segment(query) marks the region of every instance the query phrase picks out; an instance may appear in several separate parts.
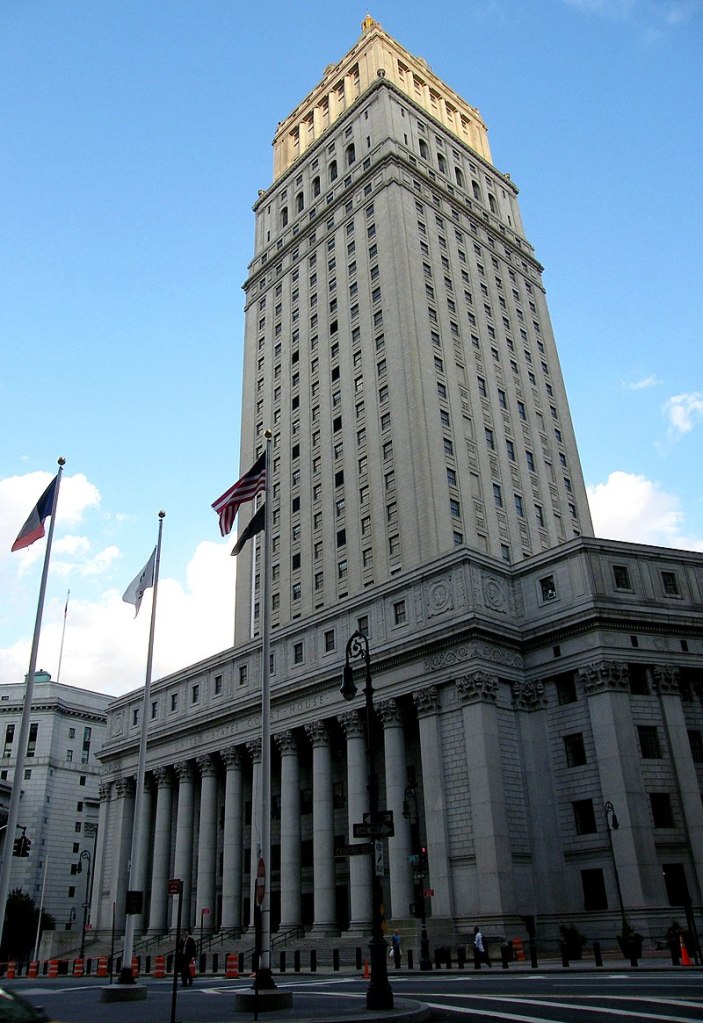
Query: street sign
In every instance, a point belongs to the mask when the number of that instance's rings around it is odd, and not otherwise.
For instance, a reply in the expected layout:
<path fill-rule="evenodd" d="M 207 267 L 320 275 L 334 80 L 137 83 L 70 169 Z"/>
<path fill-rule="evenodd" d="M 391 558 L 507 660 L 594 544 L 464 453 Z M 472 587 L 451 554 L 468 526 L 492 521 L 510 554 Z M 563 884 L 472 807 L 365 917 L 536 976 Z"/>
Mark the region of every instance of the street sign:
<path fill-rule="evenodd" d="M 266 886 L 266 879 L 265 864 L 263 858 L 259 858 L 257 868 L 256 887 L 256 899 L 259 906 L 263 904 Z"/>
<path fill-rule="evenodd" d="M 406 857 L 409 864 L 414 866 L 419 864 L 420 858 L 418 854 L 413 854 Z"/>
<path fill-rule="evenodd" d="M 182 889 L 182 879 L 168 879 L 168 895 L 177 895 L 181 893 Z"/>
<path fill-rule="evenodd" d="M 415 882 L 419 882 L 425 879 L 425 874 L 422 872 L 413 872 L 413 879 Z"/>
<path fill-rule="evenodd" d="M 385 875 L 384 848 L 382 841 L 374 841 L 374 870 L 376 876 L 381 877 Z"/>
<path fill-rule="evenodd" d="M 349 845 L 339 846 L 334 848 L 334 856 L 338 858 L 349 856 L 366 855 L 371 854 L 374 850 L 372 843 L 358 843 Z"/>
<path fill-rule="evenodd" d="M 394 827 L 392 823 L 353 823 L 353 838 L 381 838 L 395 836 Z"/>
<path fill-rule="evenodd" d="M 427 888 L 423 890 L 423 896 L 426 897 L 433 897 L 435 893 L 433 888 Z"/>
<path fill-rule="evenodd" d="M 367 812 L 363 814 L 363 819 L 365 823 L 382 824 L 380 823 L 393 824 L 394 822 L 393 810 L 378 810 L 380 811 Z"/>

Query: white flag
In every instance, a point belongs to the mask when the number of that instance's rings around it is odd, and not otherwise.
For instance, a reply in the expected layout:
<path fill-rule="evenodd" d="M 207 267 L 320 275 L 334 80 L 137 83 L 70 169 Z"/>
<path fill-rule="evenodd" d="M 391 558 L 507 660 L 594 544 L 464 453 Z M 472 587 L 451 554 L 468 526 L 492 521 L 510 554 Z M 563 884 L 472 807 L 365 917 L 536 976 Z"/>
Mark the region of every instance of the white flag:
<path fill-rule="evenodd" d="M 135 606 L 135 619 L 138 614 L 143 596 L 146 590 L 153 586 L 156 554 L 156 547 L 147 563 L 137 577 L 134 579 L 125 592 L 122 600 Z"/>

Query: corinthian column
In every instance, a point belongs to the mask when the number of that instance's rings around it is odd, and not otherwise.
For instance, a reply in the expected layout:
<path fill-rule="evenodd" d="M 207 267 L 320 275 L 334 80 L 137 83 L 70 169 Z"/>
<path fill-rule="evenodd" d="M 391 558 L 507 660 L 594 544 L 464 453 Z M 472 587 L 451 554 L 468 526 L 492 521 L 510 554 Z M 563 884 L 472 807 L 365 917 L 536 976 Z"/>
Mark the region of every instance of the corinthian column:
<path fill-rule="evenodd" d="M 280 863 L 281 895 L 280 922 L 279 931 L 302 925 L 301 839 L 299 764 L 297 745 L 292 731 L 288 730 L 274 736 L 281 758 L 281 820 L 280 839 L 281 859 Z"/>
<path fill-rule="evenodd" d="M 335 870 L 333 850 L 334 834 L 333 797 L 330 739 L 323 721 L 305 725 L 305 729 L 313 749 L 313 859 L 314 881 L 314 920 L 313 931 L 317 934 L 328 934 L 337 933 L 336 914 Z"/>
<path fill-rule="evenodd" d="M 438 712 L 440 708 L 439 693 L 436 686 L 431 685 L 413 693 L 413 699 L 418 716 L 421 756 L 429 871 L 429 879 L 435 892 L 432 902 L 432 919 L 450 917 L 452 904 L 451 875 L 448 851 L 448 838 L 446 830 L 446 802 L 442 766 L 442 751 L 441 732 Z"/>
<path fill-rule="evenodd" d="M 192 926 L 191 913 L 192 866 L 193 850 L 193 775 L 191 763 L 186 760 L 173 766 L 179 782 L 174 871 L 174 877 L 183 880 L 183 904 L 182 926 Z M 172 928 L 177 926 L 177 899 L 173 899 L 172 912 Z"/>
<path fill-rule="evenodd" d="M 132 776 L 116 780 L 117 806 L 115 840 L 116 864 L 112 873 L 111 900 L 115 905 L 115 926 L 118 932 L 125 926 L 125 904 L 134 812 L 135 780 Z"/>
<path fill-rule="evenodd" d="M 172 777 L 168 767 L 154 769 L 153 776 L 157 786 L 156 810 L 149 919 L 149 931 L 164 933 L 168 928 L 167 916 L 168 898 L 167 882 L 169 878 L 172 799 Z"/>
<path fill-rule="evenodd" d="M 414 900 L 409 859 L 410 854 L 419 852 L 412 849 L 410 818 L 405 799 L 405 791 L 407 784 L 407 765 L 402 715 L 395 700 L 385 700 L 378 705 L 377 713 L 384 727 L 386 802 L 387 808 L 393 812 L 395 836 L 389 839 L 390 911 L 394 917 L 401 918 L 407 916 L 410 902 Z M 417 813 L 417 797 L 415 809 Z"/>
<path fill-rule="evenodd" d="M 362 821 L 364 813 L 369 810 L 368 771 L 366 733 L 365 725 L 358 711 L 348 711 L 338 717 L 347 741 L 347 803 L 349 836 L 353 834 L 353 824 Z M 372 856 L 354 856 L 349 858 L 350 896 L 350 919 L 349 930 L 360 933 L 369 931 L 372 901 L 371 887 L 372 883 Z"/>
<path fill-rule="evenodd" d="M 214 926 L 217 841 L 217 769 L 213 755 L 204 755 L 197 758 L 196 762 L 201 775 L 200 820 L 199 818 L 196 903 L 196 921 L 204 931 L 212 931 Z M 204 908 L 209 910 L 208 915 L 203 915 Z"/>
<path fill-rule="evenodd" d="M 226 768 L 224 817 L 223 858 L 222 929 L 238 928 L 242 926 L 242 906 L 241 902 L 242 882 L 243 836 L 242 815 L 242 759 L 241 752 L 235 745 L 223 750 L 220 754 Z"/>

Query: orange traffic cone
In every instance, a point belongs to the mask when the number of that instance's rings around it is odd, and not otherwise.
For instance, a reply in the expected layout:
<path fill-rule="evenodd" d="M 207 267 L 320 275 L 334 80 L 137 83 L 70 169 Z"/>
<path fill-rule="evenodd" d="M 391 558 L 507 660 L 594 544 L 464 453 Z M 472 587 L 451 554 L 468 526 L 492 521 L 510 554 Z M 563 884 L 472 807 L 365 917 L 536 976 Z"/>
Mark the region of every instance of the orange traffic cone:
<path fill-rule="evenodd" d="M 684 966 L 691 966 L 692 963 L 690 958 L 682 935 L 680 935 L 681 959 L 681 964 Z"/>

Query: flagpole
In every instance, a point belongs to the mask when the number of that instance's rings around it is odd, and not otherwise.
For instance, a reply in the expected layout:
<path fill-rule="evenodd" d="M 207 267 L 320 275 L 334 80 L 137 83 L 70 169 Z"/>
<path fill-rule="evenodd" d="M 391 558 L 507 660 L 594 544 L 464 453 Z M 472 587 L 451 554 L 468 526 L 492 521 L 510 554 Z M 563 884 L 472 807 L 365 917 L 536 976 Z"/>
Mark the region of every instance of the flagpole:
<path fill-rule="evenodd" d="M 60 485 L 65 460 L 62 456 L 58 461 L 59 469 L 57 474 L 51 511 L 51 516 L 41 580 L 29 666 L 25 686 L 25 695 L 19 735 L 19 741 L 9 807 L 2 863 L 0 867 L 0 941 L 4 928 L 15 832 L 18 824 L 19 806 L 21 791 L 21 784 L 24 774 L 25 755 L 29 731 L 33 690 L 48 574 Z"/>
<path fill-rule="evenodd" d="M 141 870 L 143 865 L 138 860 L 143 829 L 142 810 L 146 757 L 148 712 L 153 659 L 153 652 L 163 521 L 166 512 L 160 510 L 153 583 L 153 593 L 145 679 L 141 716 L 141 724 L 132 835 L 127 885 L 128 891 L 141 891 L 143 901 L 143 891 L 138 887 L 142 883 Z M 129 912 L 126 916 L 122 967 L 118 983 L 123 984 L 134 984 L 131 965 L 134 940 L 135 914 Z"/>
<path fill-rule="evenodd" d="M 271 831 L 271 736 L 270 709 L 270 619 L 271 615 L 270 584 L 271 567 L 270 548 L 271 529 L 270 524 L 271 511 L 270 490 L 270 470 L 272 439 L 272 432 L 266 429 L 266 469 L 264 495 L 265 499 L 265 523 L 262 547 L 263 561 L 263 571 L 262 662 L 261 760 L 261 855 L 265 869 L 265 884 L 261 906 L 261 947 L 255 983 L 257 990 L 274 988 L 271 966 L 270 941 Z"/>
<path fill-rule="evenodd" d="M 57 675 L 56 682 L 59 683 L 60 679 L 62 662 L 64 645 L 66 627 L 68 603 L 70 596 L 70 590 L 69 588 L 67 595 L 64 612 L 63 624 L 61 641 L 59 655 Z"/>

